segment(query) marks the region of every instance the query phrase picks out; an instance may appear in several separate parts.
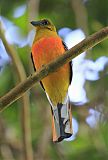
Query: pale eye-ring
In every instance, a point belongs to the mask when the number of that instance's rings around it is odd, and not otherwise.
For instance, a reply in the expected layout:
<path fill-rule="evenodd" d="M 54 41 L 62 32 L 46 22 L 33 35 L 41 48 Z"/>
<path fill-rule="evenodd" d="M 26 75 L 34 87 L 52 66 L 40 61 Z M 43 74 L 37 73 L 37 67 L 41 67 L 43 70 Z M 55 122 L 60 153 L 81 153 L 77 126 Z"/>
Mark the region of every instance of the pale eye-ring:
<path fill-rule="evenodd" d="M 48 25 L 50 23 L 46 20 L 45 19 L 42 23 L 42 25 Z"/>

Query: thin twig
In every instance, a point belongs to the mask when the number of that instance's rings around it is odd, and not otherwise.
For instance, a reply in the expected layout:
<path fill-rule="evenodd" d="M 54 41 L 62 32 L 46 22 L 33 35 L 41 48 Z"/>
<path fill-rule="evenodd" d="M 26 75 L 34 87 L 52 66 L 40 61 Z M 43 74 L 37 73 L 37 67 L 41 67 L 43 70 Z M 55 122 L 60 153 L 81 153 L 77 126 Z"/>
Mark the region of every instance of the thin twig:
<path fill-rule="evenodd" d="M 84 32 L 87 36 L 88 34 L 88 20 L 86 7 L 82 0 L 76 0 L 78 1 L 74 0 L 71 0 L 71 3 L 73 11 L 75 16 L 76 26 L 79 28 L 83 29 Z"/>
<path fill-rule="evenodd" d="M 43 67 L 38 71 L 32 75 L 29 76 L 26 80 L 22 82 L 5 95 L 0 99 L 0 111 L 1 111 L 14 102 L 18 99 L 28 90 L 37 82 L 38 82 L 49 74 L 50 74 L 55 71 L 59 68 L 79 55 L 83 52 L 93 47 L 99 43 L 107 38 L 108 38 L 108 27 L 106 27 L 85 39 L 78 44 L 74 46 L 74 47 L 67 51 L 62 55 L 52 62 L 48 64 Z"/>

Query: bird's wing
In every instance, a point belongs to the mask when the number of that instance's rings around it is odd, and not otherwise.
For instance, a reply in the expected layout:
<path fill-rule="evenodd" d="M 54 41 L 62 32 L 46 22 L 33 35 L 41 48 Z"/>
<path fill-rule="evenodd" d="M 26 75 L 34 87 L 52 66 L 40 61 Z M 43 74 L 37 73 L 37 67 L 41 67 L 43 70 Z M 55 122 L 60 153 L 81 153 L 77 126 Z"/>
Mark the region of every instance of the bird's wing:
<path fill-rule="evenodd" d="M 34 69 L 35 73 L 36 72 L 36 68 L 34 62 L 32 52 L 31 54 L 31 58 Z M 41 87 L 45 90 L 43 85 L 41 81 L 40 80 Z"/>
<path fill-rule="evenodd" d="M 65 51 L 69 50 L 68 49 L 68 48 L 65 42 L 63 40 L 62 43 L 64 47 Z"/>
<path fill-rule="evenodd" d="M 71 83 L 73 74 L 72 69 L 72 62 L 69 62 L 70 68 L 70 85 Z M 65 42 L 63 40 L 62 43 L 64 47 L 65 51 L 69 50 L 68 49 L 68 48 Z"/>
<path fill-rule="evenodd" d="M 32 52 L 31 54 L 31 58 L 34 69 L 35 72 L 36 70 L 36 68 L 34 62 Z"/>

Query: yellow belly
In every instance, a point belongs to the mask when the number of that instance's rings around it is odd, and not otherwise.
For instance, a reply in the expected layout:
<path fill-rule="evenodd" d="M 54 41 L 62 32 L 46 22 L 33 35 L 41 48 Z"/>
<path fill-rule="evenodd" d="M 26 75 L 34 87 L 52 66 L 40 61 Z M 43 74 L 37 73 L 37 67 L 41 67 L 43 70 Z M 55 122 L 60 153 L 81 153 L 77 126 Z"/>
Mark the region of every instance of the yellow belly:
<path fill-rule="evenodd" d="M 65 65 L 63 69 L 63 67 L 56 72 L 53 73 L 42 80 L 42 82 L 46 92 L 47 92 L 48 95 L 51 100 L 51 102 L 55 105 L 57 105 L 59 103 L 63 103 L 66 97 L 69 85 L 69 68 L 67 64 L 66 67 Z"/>

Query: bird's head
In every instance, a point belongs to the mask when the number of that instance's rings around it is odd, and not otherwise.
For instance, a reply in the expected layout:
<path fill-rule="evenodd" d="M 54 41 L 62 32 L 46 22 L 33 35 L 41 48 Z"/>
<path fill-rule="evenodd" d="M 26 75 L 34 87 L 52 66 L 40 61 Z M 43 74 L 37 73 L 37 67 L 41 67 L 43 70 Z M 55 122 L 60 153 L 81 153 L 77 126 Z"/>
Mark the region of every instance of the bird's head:
<path fill-rule="evenodd" d="M 43 19 L 39 21 L 31 21 L 31 24 L 36 27 L 37 32 L 39 30 L 49 29 L 48 30 L 56 32 L 56 28 L 55 27 L 51 21 L 47 19 Z"/>

